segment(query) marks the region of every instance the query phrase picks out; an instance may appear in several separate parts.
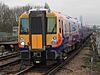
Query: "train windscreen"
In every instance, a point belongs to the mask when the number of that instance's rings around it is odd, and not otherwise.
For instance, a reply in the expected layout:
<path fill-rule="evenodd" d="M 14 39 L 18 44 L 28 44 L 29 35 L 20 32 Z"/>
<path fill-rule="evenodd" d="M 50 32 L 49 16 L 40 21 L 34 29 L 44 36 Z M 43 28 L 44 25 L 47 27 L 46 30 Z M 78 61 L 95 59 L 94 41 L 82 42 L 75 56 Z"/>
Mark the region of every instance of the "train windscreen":
<path fill-rule="evenodd" d="M 29 20 L 26 18 L 22 18 L 20 21 L 20 33 L 23 34 L 28 34 L 29 32 Z"/>
<path fill-rule="evenodd" d="M 47 22 L 47 33 L 53 34 L 57 32 L 57 28 L 56 25 L 57 27 L 56 22 L 56 17 L 48 17 Z"/>
<path fill-rule="evenodd" d="M 42 34 L 42 17 L 32 17 L 31 20 L 31 33 L 34 34 Z"/>

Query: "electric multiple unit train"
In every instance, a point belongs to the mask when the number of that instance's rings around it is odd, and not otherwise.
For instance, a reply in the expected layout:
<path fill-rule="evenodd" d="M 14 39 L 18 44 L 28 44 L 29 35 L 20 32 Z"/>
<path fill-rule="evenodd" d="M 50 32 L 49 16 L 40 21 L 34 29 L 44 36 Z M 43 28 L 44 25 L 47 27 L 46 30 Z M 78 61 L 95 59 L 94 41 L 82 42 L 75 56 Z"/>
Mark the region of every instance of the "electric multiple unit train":
<path fill-rule="evenodd" d="M 80 47 L 83 42 L 90 34 L 91 33 L 88 28 L 82 26 L 80 21 L 79 21 L 76 19 L 71 17 L 67 17 L 59 12 L 52 11 L 48 11 L 48 9 L 32 9 L 28 12 L 26 12 L 22 14 L 19 18 L 18 33 L 18 41 L 19 47 L 22 57 L 27 59 L 28 58 L 34 63 L 46 63 L 52 61 L 50 62 L 62 60 L 68 59 L 67 58 L 68 53 L 74 50 L 76 50 Z"/>

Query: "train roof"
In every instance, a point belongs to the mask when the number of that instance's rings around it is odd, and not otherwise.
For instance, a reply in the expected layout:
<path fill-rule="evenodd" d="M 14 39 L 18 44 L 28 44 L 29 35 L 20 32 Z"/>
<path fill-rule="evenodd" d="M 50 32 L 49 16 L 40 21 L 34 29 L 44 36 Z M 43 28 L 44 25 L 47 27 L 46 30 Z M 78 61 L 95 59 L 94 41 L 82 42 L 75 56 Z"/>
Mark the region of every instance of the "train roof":
<path fill-rule="evenodd" d="M 21 14 L 20 17 L 21 18 L 27 18 L 28 16 L 28 12 L 25 12 Z"/>
<path fill-rule="evenodd" d="M 44 11 L 49 12 L 49 9 L 42 8 L 38 8 L 36 9 L 31 9 L 30 8 L 29 13 L 32 11 Z"/>

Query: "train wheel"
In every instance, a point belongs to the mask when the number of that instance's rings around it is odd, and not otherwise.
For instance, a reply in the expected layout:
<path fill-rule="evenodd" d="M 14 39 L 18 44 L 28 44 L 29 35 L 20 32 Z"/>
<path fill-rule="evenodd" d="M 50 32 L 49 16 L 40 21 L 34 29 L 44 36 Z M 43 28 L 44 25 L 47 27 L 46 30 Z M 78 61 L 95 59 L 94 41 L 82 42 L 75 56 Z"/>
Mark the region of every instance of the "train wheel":
<path fill-rule="evenodd" d="M 65 53 L 61 52 L 60 53 L 59 61 L 60 63 L 64 61 L 64 54 Z"/>

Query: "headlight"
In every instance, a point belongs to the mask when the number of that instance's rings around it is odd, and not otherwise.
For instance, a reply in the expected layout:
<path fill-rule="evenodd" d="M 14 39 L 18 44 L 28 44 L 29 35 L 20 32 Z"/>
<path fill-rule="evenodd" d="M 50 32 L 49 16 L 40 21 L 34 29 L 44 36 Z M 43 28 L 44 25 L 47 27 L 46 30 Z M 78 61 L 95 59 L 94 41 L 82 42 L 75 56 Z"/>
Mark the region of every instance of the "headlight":
<path fill-rule="evenodd" d="M 24 46 L 25 44 L 25 42 L 23 38 L 20 38 L 20 44 Z"/>
<path fill-rule="evenodd" d="M 22 43 L 20 44 L 24 46 L 26 44 L 24 42 L 20 42 Z"/>
<path fill-rule="evenodd" d="M 54 36 L 51 42 L 52 45 L 55 45 L 57 40 L 55 36 Z"/>

